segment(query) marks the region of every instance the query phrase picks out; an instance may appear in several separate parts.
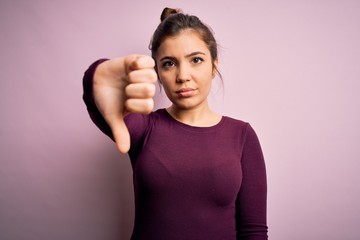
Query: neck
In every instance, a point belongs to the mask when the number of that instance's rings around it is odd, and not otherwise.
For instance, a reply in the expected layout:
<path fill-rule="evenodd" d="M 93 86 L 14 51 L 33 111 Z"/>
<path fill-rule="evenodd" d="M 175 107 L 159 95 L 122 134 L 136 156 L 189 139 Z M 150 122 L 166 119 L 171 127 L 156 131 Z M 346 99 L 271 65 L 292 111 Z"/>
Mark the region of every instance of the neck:
<path fill-rule="evenodd" d="M 169 114 L 176 120 L 188 125 L 193 126 L 206 127 L 215 125 L 221 120 L 221 116 L 210 109 L 208 105 L 204 106 L 194 109 L 181 109 L 173 105 L 166 109 Z"/>

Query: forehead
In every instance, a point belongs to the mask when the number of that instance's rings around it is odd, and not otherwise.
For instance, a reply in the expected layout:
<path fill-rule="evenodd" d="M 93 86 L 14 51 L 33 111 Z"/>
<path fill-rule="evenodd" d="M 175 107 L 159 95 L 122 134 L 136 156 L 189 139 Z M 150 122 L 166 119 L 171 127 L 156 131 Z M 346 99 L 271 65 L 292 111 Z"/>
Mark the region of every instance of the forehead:
<path fill-rule="evenodd" d="M 158 50 L 158 52 L 157 56 L 168 55 L 174 56 L 175 55 L 186 55 L 193 52 L 199 51 L 203 52 L 207 55 L 210 54 L 210 53 L 207 46 L 200 36 L 200 34 L 193 30 L 184 30 L 175 36 L 169 37 L 166 38 L 161 44 Z"/>

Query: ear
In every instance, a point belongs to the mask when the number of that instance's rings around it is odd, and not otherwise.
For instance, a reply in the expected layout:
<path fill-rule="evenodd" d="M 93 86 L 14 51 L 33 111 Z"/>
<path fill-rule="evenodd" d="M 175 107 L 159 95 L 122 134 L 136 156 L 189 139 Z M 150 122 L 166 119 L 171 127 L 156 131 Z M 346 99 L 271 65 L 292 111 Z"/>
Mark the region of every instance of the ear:
<path fill-rule="evenodd" d="M 212 75 L 214 79 L 216 74 L 217 73 L 218 65 L 218 58 L 216 58 L 213 63 L 213 66 Z"/>

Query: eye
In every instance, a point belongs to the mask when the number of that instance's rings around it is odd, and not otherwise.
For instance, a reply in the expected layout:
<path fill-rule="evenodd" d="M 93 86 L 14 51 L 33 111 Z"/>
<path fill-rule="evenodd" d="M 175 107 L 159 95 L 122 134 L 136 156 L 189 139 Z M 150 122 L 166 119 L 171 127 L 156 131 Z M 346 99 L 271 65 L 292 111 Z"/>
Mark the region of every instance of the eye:
<path fill-rule="evenodd" d="M 192 59 L 192 62 L 196 64 L 198 64 L 204 61 L 203 59 L 199 57 L 196 57 Z"/>
<path fill-rule="evenodd" d="M 165 68 L 169 68 L 175 65 L 176 64 L 172 61 L 166 61 L 162 63 L 162 67 Z"/>

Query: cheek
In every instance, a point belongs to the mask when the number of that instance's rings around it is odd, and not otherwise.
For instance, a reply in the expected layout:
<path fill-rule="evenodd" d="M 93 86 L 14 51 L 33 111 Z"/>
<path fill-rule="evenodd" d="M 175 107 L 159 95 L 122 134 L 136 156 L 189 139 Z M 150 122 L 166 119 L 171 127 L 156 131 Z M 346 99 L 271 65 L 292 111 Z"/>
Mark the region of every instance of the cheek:
<path fill-rule="evenodd" d="M 200 81 L 203 86 L 206 86 L 211 87 L 212 83 L 212 82 L 214 78 L 213 72 L 208 70 L 208 69 L 205 70 L 198 74 L 199 79 L 202 79 L 202 81 Z"/>
<path fill-rule="evenodd" d="M 169 96 L 170 88 L 171 88 L 170 84 L 171 85 L 169 80 L 166 76 L 158 74 L 160 75 L 158 75 L 159 77 L 159 81 L 167 96 Z"/>
<path fill-rule="evenodd" d="M 167 72 L 163 71 L 163 72 L 159 71 L 158 73 L 158 77 L 160 81 L 163 85 L 167 85 L 172 82 L 172 81 L 174 77 L 174 75 L 169 71 L 165 71 Z"/>

